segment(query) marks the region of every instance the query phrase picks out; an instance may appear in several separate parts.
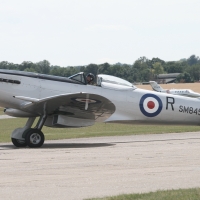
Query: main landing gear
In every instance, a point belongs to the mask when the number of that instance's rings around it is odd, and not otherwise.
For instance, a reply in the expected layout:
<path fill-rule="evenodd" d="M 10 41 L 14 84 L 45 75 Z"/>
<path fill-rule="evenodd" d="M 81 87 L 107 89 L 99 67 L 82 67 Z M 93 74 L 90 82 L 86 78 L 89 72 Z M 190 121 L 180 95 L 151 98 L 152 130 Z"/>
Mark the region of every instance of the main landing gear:
<path fill-rule="evenodd" d="M 17 147 L 24 147 L 28 146 L 32 148 L 37 148 L 42 146 L 44 142 L 45 138 L 44 135 L 41 130 L 44 124 L 47 117 L 48 116 L 44 115 L 40 117 L 37 124 L 35 128 L 31 128 L 35 120 L 35 117 L 29 118 L 26 124 L 23 128 L 18 128 L 14 130 L 11 136 L 11 140 L 13 144 Z"/>

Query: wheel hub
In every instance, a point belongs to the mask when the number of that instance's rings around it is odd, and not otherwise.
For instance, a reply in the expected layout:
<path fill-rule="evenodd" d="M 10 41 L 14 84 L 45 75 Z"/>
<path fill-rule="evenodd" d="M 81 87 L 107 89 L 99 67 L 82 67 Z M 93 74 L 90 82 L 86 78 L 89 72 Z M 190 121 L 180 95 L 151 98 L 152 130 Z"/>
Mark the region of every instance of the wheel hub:
<path fill-rule="evenodd" d="M 33 144 L 39 144 L 41 140 L 41 136 L 37 133 L 33 133 L 30 138 L 30 142 Z"/>

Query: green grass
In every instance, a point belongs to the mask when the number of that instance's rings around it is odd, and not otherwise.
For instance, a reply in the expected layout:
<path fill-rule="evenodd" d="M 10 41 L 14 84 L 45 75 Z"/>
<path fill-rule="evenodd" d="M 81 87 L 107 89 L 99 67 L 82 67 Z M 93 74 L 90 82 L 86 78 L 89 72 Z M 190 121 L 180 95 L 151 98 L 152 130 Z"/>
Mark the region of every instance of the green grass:
<path fill-rule="evenodd" d="M 90 200 L 199 200 L 200 198 L 200 188 L 195 188 L 193 189 L 184 189 L 174 190 L 160 191 L 147 193 L 139 194 L 130 194 L 115 196 L 111 197 L 99 198 L 87 199 Z"/>
<path fill-rule="evenodd" d="M 4 108 L 0 107 L 0 115 L 4 115 Z"/>
<path fill-rule="evenodd" d="M 134 125 L 114 124 L 98 123 L 94 125 L 95 126 L 80 128 L 51 128 L 45 127 L 41 130 L 44 132 L 46 140 L 66 139 L 73 138 L 95 137 L 104 136 L 116 136 L 146 134 L 153 134 L 179 132 L 193 132 L 200 131 L 200 127 L 198 126 L 179 126 L 147 125 Z M 10 142 L 10 136 L 13 130 L 19 127 L 23 127 L 28 119 L 20 118 L 15 118 L 13 119 L 4 119 L 0 120 L 0 142 Z"/>

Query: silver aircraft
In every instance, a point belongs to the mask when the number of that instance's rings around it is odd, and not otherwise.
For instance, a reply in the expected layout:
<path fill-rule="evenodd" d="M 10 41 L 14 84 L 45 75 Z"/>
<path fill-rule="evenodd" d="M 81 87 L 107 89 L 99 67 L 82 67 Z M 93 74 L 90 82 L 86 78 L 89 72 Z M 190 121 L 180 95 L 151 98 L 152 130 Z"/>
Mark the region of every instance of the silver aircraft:
<path fill-rule="evenodd" d="M 175 95 L 179 95 L 184 96 L 196 98 L 200 97 L 200 93 L 197 93 L 190 89 L 163 89 L 157 82 L 153 81 L 149 81 L 150 84 L 153 90 L 158 92 L 167 93 Z"/>
<path fill-rule="evenodd" d="M 97 122 L 132 123 L 159 124 L 200 125 L 200 100 L 197 98 L 191 98 L 140 89 L 136 87 L 127 81 L 116 77 L 102 74 L 96 77 L 97 82 L 96 85 L 88 85 L 84 73 L 78 73 L 68 78 L 27 72 L 8 70 L 0 70 L 0 106 L 5 108 L 5 114 L 16 117 L 26 117 L 28 119 L 24 127 L 15 129 L 11 135 L 11 140 L 16 147 L 22 147 L 26 146 L 33 147 L 41 147 L 45 140 L 44 135 L 41 130 L 43 126 L 56 127 L 54 128 L 65 127 L 79 127 L 90 126 Z M 32 127 L 37 116 L 39 119 L 35 127 Z"/>

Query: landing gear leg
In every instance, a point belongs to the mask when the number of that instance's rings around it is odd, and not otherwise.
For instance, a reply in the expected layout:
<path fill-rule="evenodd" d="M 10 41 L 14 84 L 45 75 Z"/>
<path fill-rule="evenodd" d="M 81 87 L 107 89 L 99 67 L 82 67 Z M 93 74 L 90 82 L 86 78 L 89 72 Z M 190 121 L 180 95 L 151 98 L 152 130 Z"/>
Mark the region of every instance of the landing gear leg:
<path fill-rule="evenodd" d="M 30 128 L 26 130 L 23 134 L 23 136 L 25 139 L 26 144 L 30 147 L 33 148 L 41 147 L 43 144 L 45 139 L 44 135 L 41 130 L 46 120 L 47 116 L 46 114 L 42 116 L 41 116 L 35 128 Z"/>

